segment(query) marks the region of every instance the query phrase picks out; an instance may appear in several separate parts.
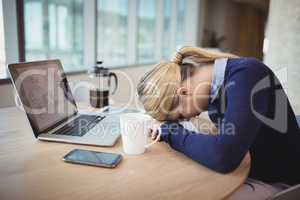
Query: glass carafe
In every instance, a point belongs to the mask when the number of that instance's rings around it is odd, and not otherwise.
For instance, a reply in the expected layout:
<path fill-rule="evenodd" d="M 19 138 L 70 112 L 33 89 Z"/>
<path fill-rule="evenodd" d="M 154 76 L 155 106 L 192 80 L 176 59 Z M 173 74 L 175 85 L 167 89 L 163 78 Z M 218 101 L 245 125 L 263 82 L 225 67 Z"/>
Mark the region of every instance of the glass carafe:
<path fill-rule="evenodd" d="M 101 108 L 109 105 L 109 98 L 110 94 L 114 94 L 116 92 L 118 85 L 118 79 L 116 74 L 112 72 L 109 71 L 109 69 L 102 66 L 103 62 L 102 61 L 98 61 L 96 66 L 93 67 L 89 72 L 91 80 L 93 86 L 90 90 L 90 102 L 91 106 L 97 108 Z M 114 84 L 111 84 L 113 80 Z"/>

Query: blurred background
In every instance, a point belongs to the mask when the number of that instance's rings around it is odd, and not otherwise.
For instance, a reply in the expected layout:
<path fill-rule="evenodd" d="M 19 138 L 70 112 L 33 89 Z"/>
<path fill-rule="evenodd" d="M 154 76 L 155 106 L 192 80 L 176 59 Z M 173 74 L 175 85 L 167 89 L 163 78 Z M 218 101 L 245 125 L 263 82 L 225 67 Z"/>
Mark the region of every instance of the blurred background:
<path fill-rule="evenodd" d="M 190 45 L 229 52 L 242 56 L 255 57 L 265 62 L 277 74 L 284 85 L 296 112 L 300 114 L 300 89 L 299 85 L 300 71 L 300 7 L 300 0 L 154 0 L 0 0 L 0 107 L 14 106 L 14 93 L 5 68 L 8 63 L 20 62 L 53 58 L 61 59 L 68 76 L 72 83 L 89 80 L 86 71 L 95 64 L 98 59 L 104 61 L 104 66 L 124 74 L 119 77 L 121 85 L 114 98 L 123 103 L 129 100 L 134 93 L 128 86 L 128 77 L 136 84 L 141 75 L 152 68 L 154 64 L 163 59 L 169 59 L 178 46 Z M 84 100 L 83 91 L 75 90 L 75 95 L 80 100 Z"/>

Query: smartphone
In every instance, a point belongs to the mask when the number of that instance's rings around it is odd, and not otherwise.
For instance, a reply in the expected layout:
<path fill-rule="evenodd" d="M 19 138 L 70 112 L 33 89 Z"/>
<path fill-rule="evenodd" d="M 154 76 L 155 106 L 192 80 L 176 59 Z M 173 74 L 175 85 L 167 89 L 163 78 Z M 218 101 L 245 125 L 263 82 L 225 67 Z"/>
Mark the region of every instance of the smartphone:
<path fill-rule="evenodd" d="M 122 158 L 122 155 L 113 153 L 100 152 L 94 151 L 84 150 L 78 149 L 74 149 L 63 157 L 63 160 L 67 162 L 78 164 L 88 165 L 93 166 L 111 168 L 115 168 Z"/>

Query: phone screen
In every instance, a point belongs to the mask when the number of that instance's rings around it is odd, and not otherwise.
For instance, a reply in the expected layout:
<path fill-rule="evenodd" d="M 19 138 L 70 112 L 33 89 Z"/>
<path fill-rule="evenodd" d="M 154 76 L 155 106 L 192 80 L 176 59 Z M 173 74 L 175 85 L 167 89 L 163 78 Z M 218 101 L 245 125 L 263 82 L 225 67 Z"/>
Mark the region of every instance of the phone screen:
<path fill-rule="evenodd" d="M 102 152 L 90 151 L 86 150 L 74 149 L 66 155 L 65 154 L 64 159 L 65 161 L 80 164 L 91 165 L 105 167 L 113 168 L 114 167 L 119 163 L 122 158 L 123 157 L 119 154 L 110 153 Z"/>

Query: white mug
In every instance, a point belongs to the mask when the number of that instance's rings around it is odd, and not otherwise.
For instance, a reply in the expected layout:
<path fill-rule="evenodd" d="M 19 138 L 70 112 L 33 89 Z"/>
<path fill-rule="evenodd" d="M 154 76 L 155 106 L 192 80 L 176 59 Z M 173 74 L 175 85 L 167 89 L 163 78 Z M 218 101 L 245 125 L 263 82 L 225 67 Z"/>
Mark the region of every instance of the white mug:
<path fill-rule="evenodd" d="M 122 138 L 123 146 L 124 153 L 132 155 L 136 155 L 144 153 L 146 149 L 156 143 L 159 139 L 161 134 L 160 123 L 148 115 L 140 113 L 125 113 L 127 114 L 122 114 L 120 117 L 120 126 Z M 152 142 L 148 144 L 147 143 L 148 133 L 151 128 L 154 131 L 158 131 L 158 135 L 156 139 Z"/>

